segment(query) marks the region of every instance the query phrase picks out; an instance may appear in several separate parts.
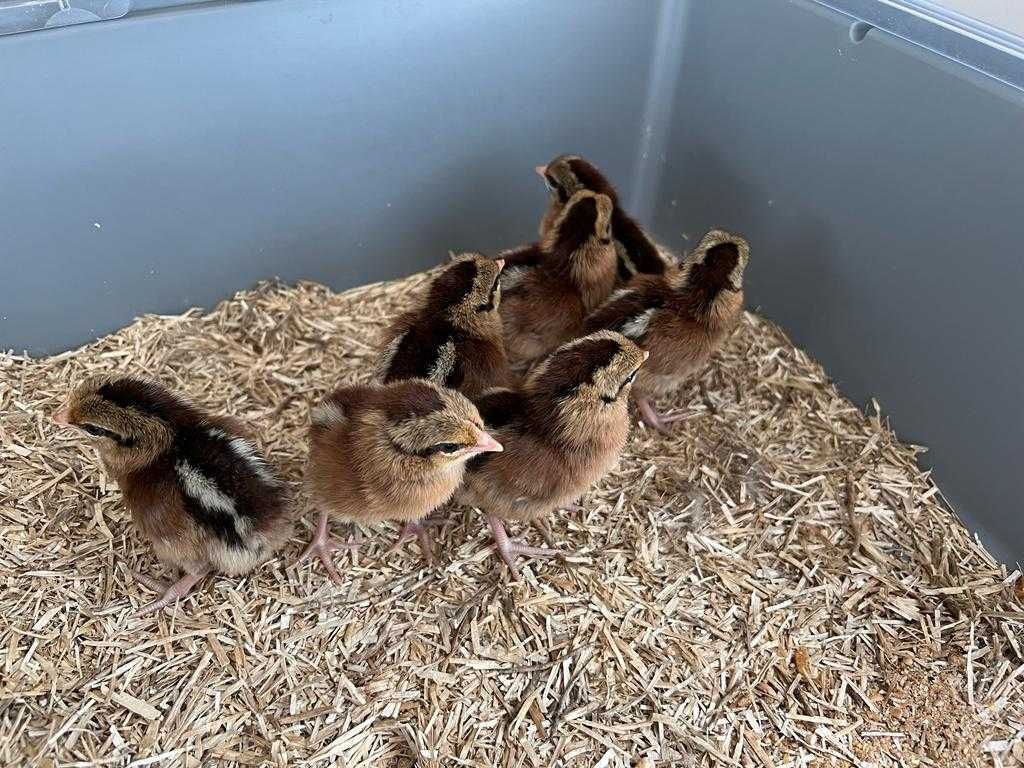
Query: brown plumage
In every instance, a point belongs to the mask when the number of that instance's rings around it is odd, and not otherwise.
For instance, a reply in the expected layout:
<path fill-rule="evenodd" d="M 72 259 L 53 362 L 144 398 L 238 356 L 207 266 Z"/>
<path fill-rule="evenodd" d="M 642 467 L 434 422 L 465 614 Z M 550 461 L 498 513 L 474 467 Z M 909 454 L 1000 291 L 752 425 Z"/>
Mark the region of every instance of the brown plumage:
<path fill-rule="evenodd" d="M 314 504 L 322 508 L 317 533 L 303 556 L 317 554 L 334 580 L 339 580 L 329 554 L 338 546 L 328 535 L 328 519 L 364 523 L 394 520 L 407 524 L 399 540 L 410 534 L 418 535 L 425 559 L 432 563 L 430 542 L 419 521 L 450 498 L 462 480 L 466 461 L 482 453 L 503 449 L 486 431 L 475 405 L 459 393 L 424 380 L 407 380 L 385 385 L 348 386 L 336 390 L 311 411 L 310 446 L 306 481 Z"/>
<path fill-rule="evenodd" d="M 611 225 L 618 261 L 618 277 L 623 283 L 636 273 L 653 274 L 662 274 L 674 264 L 659 249 L 632 217 L 623 210 L 615 189 L 605 176 L 591 163 L 575 155 L 560 155 L 544 166 L 539 166 L 535 169 L 544 181 L 550 193 L 549 205 L 542 218 L 539 232 L 543 238 L 554 224 L 567 202 L 582 189 L 607 196 L 613 205 Z"/>
<path fill-rule="evenodd" d="M 155 381 L 129 376 L 106 376 L 90 379 L 73 391 L 67 404 L 53 416 L 58 424 L 78 428 L 94 442 L 105 467 L 119 485 L 134 524 L 153 547 L 159 561 L 185 572 L 183 577 L 169 588 L 136 574 L 138 580 L 164 594 L 134 615 L 151 613 L 181 598 L 210 571 L 241 576 L 266 560 L 289 538 L 292 528 L 285 486 L 275 475 L 241 425 L 233 419 L 210 415 L 180 396 L 169 391 Z"/>
<path fill-rule="evenodd" d="M 513 363 L 524 366 L 550 352 L 560 344 L 580 334 L 585 317 L 606 299 L 614 287 L 616 271 L 615 252 L 610 237 L 611 202 L 607 197 L 583 190 L 575 194 L 561 212 L 541 242 L 502 253 L 506 265 L 501 278 L 503 295 L 500 312 L 504 326 L 506 351 Z"/>
<path fill-rule="evenodd" d="M 614 293 L 608 302 L 587 319 L 586 328 L 589 332 L 605 329 L 621 332 L 650 352 L 652 356 L 638 378 L 634 393 L 642 418 L 648 426 L 663 431 L 672 418 L 665 419 L 654 409 L 649 400 L 669 393 L 703 370 L 712 356 L 735 327 L 743 306 L 742 277 L 749 258 L 749 246 L 743 238 L 721 230 L 712 230 L 706 234 L 679 267 L 660 276 L 638 275 L 623 289 Z"/>
<path fill-rule="evenodd" d="M 628 399 L 631 384 L 648 354 L 619 333 L 603 331 L 566 343 L 534 369 L 520 390 L 497 389 L 485 394 L 476 401 L 487 425 L 506 448 L 503 453 L 477 457 L 471 461 L 457 500 L 486 512 L 499 552 L 515 574 L 517 555 L 551 555 L 556 551 L 525 547 L 508 539 L 503 520 L 542 521 L 549 512 L 571 503 L 614 466 L 629 433 Z"/>
<path fill-rule="evenodd" d="M 425 378 L 473 397 L 492 387 L 508 385 L 512 380 L 505 351 L 501 317 L 499 313 L 501 298 L 500 274 L 505 261 L 490 259 L 478 254 L 463 254 L 446 266 L 432 282 L 418 307 L 400 316 L 386 332 L 384 348 L 378 363 L 378 379 L 384 383 L 413 378 Z"/>

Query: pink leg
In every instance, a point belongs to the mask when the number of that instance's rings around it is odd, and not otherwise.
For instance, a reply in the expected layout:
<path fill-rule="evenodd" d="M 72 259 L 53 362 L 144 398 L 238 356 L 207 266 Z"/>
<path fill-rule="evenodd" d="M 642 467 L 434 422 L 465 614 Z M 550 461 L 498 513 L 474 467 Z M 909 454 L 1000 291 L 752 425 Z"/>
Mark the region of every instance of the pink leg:
<path fill-rule="evenodd" d="M 327 512 L 322 512 L 313 538 L 300 557 L 300 562 L 314 555 L 318 557 L 332 580 L 336 583 L 341 583 L 342 580 L 333 563 L 332 552 L 342 548 L 358 548 L 359 544 L 358 540 L 354 542 L 339 542 L 330 536 L 329 529 L 329 520 Z"/>
<path fill-rule="evenodd" d="M 519 578 L 519 572 L 516 560 L 517 556 L 538 557 L 545 557 L 559 554 L 558 550 L 545 548 L 528 547 L 508 538 L 502 519 L 494 515 L 488 515 L 487 519 L 491 528 L 497 550 L 515 577 Z"/>
<path fill-rule="evenodd" d="M 654 430 L 663 434 L 671 434 L 667 425 L 672 419 L 665 419 L 656 410 L 650 400 L 645 397 L 638 396 L 636 399 L 637 403 L 637 408 L 640 412 L 640 419 L 649 427 Z"/>
<path fill-rule="evenodd" d="M 157 592 L 164 592 L 160 598 L 132 614 L 129 618 L 138 618 L 158 611 L 188 594 L 196 584 L 200 582 L 210 572 L 207 570 L 197 574 L 186 574 L 180 579 L 169 587 L 142 575 L 133 573 L 133 577 L 141 583 Z"/>
<path fill-rule="evenodd" d="M 405 523 L 396 543 L 388 552 L 388 555 L 402 548 L 405 542 L 415 536 L 418 540 L 424 558 L 428 566 L 432 567 L 435 562 L 432 543 L 428 528 L 434 526 L 443 525 L 444 521 L 439 519 L 429 519 L 421 521 L 413 521 Z"/>

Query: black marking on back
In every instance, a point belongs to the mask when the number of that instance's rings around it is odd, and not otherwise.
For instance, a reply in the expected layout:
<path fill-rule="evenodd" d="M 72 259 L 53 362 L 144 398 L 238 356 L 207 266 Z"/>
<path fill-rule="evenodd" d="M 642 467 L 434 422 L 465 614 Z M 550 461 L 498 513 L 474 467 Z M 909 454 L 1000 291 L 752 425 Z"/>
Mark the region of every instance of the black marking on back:
<path fill-rule="evenodd" d="M 213 483 L 222 493 L 233 501 L 237 516 L 251 520 L 255 529 L 259 521 L 276 514 L 284 503 L 284 489 L 282 485 L 269 483 L 258 474 L 248 460 L 239 457 L 230 446 L 231 434 L 217 435 L 211 434 L 206 427 L 190 426 L 178 430 L 168 458 L 172 466 L 182 460 Z M 229 547 L 244 548 L 248 544 L 238 535 L 233 517 L 225 511 L 206 507 L 197 499 L 188 495 L 182 486 L 182 491 L 186 512 L 201 526 L 211 531 Z M 172 469 L 180 485 L 177 469 Z"/>
<path fill-rule="evenodd" d="M 617 206 L 612 213 L 612 225 L 613 237 L 620 242 L 638 272 L 648 274 L 664 274 L 666 267 L 665 263 L 654 244 L 632 218 Z"/>
<path fill-rule="evenodd" d="M 586 334 L 601 330 L 610 330 L 621 331 L 627 323 L 649 309 L 658 309 L 664 306 L 667 298 L 659 291 L 651 289 L 627 288 L 628 292 L 618 298 L 613 298 L 593 312 L 585 321 L 584 327 Z"/>
<path fill-rule="evenodd" d="M 439 359 L 441 350 L 447 343 L 452 342 L 455 346 L 455 361 L 444 380 L 434 382 L 446 387 L 456 389 L 463 384 L 465 373 L 461 359 L 459 334 L 451 325 L 443 321 L 434 323 L 422 324 L 412 328 L 404 334 L 382 379 L 383 383 L 388 383 L 418 378 L 431 379 L 431 373 Z"/>

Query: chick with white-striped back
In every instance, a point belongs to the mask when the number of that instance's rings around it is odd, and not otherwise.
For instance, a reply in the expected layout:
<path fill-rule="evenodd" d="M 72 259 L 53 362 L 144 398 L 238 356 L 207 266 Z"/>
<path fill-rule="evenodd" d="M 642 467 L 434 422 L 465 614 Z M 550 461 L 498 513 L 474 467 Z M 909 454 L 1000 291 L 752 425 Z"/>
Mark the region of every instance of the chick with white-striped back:
<path fill-rule="evenodd" d="M 117 482 L 134 523 L 162 563 L 183 573 L 169 586 L 137 573 L 134 578 L 161 596 L 135 613 L 135 617 L 155 612 L 185 596 L 208 574 L 244 575 L 268 559 L 290 538 L 293 523 L 284 483 L 276 476 L 243 426 L 232 418 L 212 415 L 154 381 L 132 376 L 103 376 L 90 379 L 74 390 L 66 404 L 52 416 L 57 424 L 78 429 L 96 446 L 105 469 Z"/>

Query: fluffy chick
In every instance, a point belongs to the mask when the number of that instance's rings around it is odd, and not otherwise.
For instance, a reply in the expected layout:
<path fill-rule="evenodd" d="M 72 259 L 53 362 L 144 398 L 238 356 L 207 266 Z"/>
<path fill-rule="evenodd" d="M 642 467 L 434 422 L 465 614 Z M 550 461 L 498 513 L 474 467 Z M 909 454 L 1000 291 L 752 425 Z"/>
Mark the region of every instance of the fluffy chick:
<path fill-rule="evenodd" d="M 550 512 L 570 504 L 610 469 L 617 460 L 629 433 L 628 399 L 632 382 L 648 354 L 619 333 L 603 331 L 564 344 L 532 371 L 521 390 L 497 389 L 483 395 L 477 402 L 485 421 L 505 447 L 504 453 L 477 457 L 470 462 L 465 481 L 458 495 L 459 502 L 485 510 L 499 553 L 514 574 L 518 576 L 517 555 L 553 555 L 557 550 L 533 548 L 508 539 L 503 520 L 540 521 Z"/>
<path fill-rule="evenodd" d="M 742 237 L 720 230 L 712 230 L 705 235 L 679 268 L 671 270 L 660 276 L 638 275 L 585 321 L 588 333 L 603 329 L 619 331 L 651 352 L 651 358 L 639 376 L 634 393 L 643 421 L 652 428 L 666 433 L 666 425 L 676 419 L 662 417 L 649 401 L 675 390 L 706 367 L 711 357 L 735 327 L 743 307 L 742 277 L 749 258 L 749 245 Z"/>
<path fill-rule="evenodd" d="M 400 316 L 386 332 L 384 349 L 378 363 L 377 377 L 383 384 L 413 378 L 425 378 L 473 397 L 492 387 L 509 385 L 511 376 L 504 346 L 502 322 L 499 310 L 501 299 L 500 276 L 504 260 L 492 260 L 479 254 L 463 254 L 448 265 L 434 278 L 423 300 L 417 308 Z"/>
<path fill-rule="evenodd" d="M 211 415 L 156 382 L 131 376 L 104 376 L 90 379 L 73 391 L 66 405 L 54 414 L 54 422 L 80 430 L 96 445 L 106 471 L 117 481 L 136 527 L 153 547 L 159 560 L 185 573 L 170 587 L 136 574 L 136 579 L 163 595 L 133 615 L 140 616 L 156 611 L 184 596 L 210 572 L 238 575 L 247 573 L 266 560 L 291 536 L 292 524 L 285 486 L 274 474 L 240 424 L 232 419 Z"/>
<path fill-rule="evenodd" d="M 504 326 L 506 350 L 513 362 L 524 366 L 554 350 L 558 345 L 580 334 L 585 317 L 605 300 L 614 288 L 616 276 L 616 259 L 610 233 L 611 201 L 605 196 L 584 190 L 575 194 L 563 209 L 541 242 L 501 253 L 505 266 L 501 281 L 503 294 L 500 312 Z"/>
<path fill-rule="evenodd" d="M 476 407 L 464 395 L 424 380 L 407 380 L 384 385 L 360 385 L 338 388 L 311 412 L 310 445 L 306 482 L 314 503 L 322 509 L 317 530 L 303 557 L 316 554 L 335 581 L 340 581 L 330 555 L 338 546 L 327 532 L 330 518 L 348 522 L 373 523 L 388 519 L 406 523 L 400 541 L 410 534 L 418 536 L 425 559 L 432 564 L 432 550 L 428 534 L 418 522 L 450 498 L 463 479 L 466 462 L 481 453 L 501 451 L 503 447 L 486 432 Z"/>
<path fill-rule="evenodd" d="M 618 261 L 618 276 L 623 283 L 636 273 L 653 274 L 662 274 L 674 264 L 672 259 L 666 256 L 646 234 L 636 221 L 625 212 L 621 206 L 616 190 L 603 174 L 591 163 L 575 155 L 560 155 L 544 166 L 538 166 L 534 169 L 542 178 L 550 193 L 549 205 L 540 223 L 540 233 L 543 238 L 554 224 L 567 202 L 580 190 L 587 190 L 607 196 L 613 205 L 611 225 Z"/>

